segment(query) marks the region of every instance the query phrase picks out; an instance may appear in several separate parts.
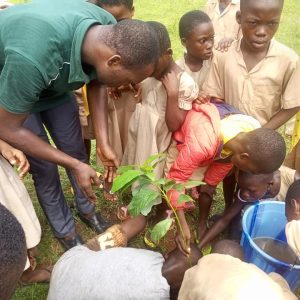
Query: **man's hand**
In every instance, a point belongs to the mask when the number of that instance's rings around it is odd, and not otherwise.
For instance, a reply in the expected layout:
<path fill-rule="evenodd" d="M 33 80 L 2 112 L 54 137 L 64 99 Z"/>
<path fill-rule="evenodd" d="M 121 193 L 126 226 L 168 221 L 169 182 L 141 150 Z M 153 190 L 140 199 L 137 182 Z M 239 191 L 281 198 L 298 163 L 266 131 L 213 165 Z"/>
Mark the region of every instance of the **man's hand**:
<path fill-rule="evenodd" d="M 7 144 L 6 145 L 2 147 L 2 149 L 1 153 L 3 157 L 7 159 L 10 163 L 10 164 L 14 166 L 18 166 L 18 169 L 16 170 L 20 171 L 19 175 L 21 180 L 22 179 L 23 179 L 25 175 L 26 175 L 28 171 L 30 166 L 28 161 L 26 157 L 23 152 L 12 147 Z"/>
<path fill-rule="evenodd" d="M 215 48 L 217 50 L 223 52 L 227 52 L 232 43 L 233 43 L 234 39 L 232 38 L 225 38 L 221 39 Z"/>
<path fill-rule="evenodd" d="M 191 235 L 189 227 L 187 224 L 181 224 L 183 232 L 183 236 L 181 231 L 178 226 L 177 230 L 177 234 L 175 240 L 177 245 L 179 249 L 185 256 L 189 256 L 190 254 L 191 249 L 190 248 L 190 243 Z"/>
<path fill-rule="evenodd" d="M 119 161 L 116 154 L 112 148 L 108 145 L 101 147 L 97 146 L 97 153 L 101 160 L 104 166 L 105 170 L 104 177 L 108 182 L 112 182 L 114 178 L 116 175 L 116 170 L 119 165 Z"/>
<path fill-rule="evenodd" d="M 71 170 L 73 173 L 78 183 L 86 197 L 92 202 L 95 203 L 96 199 L 96 196 L 92 188 L 92 184 L 97 185 L 95 186 L 100 186 L 101 182 L 97 175 L 96 171 L 92 169 L 89 165 L 78 161 L 78 162 L 75 167 Z"/>

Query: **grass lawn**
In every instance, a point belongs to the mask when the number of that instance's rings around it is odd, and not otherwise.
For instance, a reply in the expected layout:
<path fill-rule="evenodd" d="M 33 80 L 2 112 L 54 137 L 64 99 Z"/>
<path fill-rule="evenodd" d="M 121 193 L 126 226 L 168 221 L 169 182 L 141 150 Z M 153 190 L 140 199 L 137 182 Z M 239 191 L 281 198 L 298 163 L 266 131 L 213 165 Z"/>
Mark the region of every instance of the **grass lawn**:
<path fill-rule="evenodd" d="M 201 0 L 135 0 L 136 13 L 135 17 L 145 20 L 155 20 L 164 23 L 167 27 L 171 37 L 175 58 L 177 58 L 182 54 L 183 50 L 178 37 L 178 22 L 180 17 L 187 11 L 203 7 L 205 1 Z M 38 203 L 30 176 L 27 175 L 26 184 L 35 206 L 43 231 L 42 241 L 39 247 L 40 254 L 39 257 L 39 265 L 45 265 L 54 264 L 63 252 L 58 242 L 54 239 L 44 214 Z M 300 0 L 286 0 L 281 26 L 277 35 L 277 39 L 294 49 L 300 54 L 300 17 L 297 16 L 300 9 Z M 41 284 L 18 288 L 13 298 L 15 300 L 42 300 L 47 298 L 48 285 Z M 110 203 L 103 201 L 100 191 L 99 194 L 99 206 L 104 216 L 116 222 L 115 209 L 119 203 Z M 61 175 L 61 180 L 67 200 L 71 204 L 73 203 L 72 196 L 70 192 L 70 186 L 64 171 L 60 169 Z M 86 238 L 93 236 L 93 232 L 86 228 L 79 220 L 74 210 L 74 216 L 76 220 L 78 231 Z M 221 211 L 223 207 L 221 194 L 220 196 L 220 192 L 215 201 L 213 212 Z M 132 243 L 133 246 L 140 247 L 145 247 L 142 236 L 138 236 Z M 160 250 L 164 250 L 166 245 L 171 237 L 162 245 Z M 95 155 L 92 158 L 92 165 L 95 166 Z M 20 3 L 25 1 L 16 0 L 11 2 Z"/>

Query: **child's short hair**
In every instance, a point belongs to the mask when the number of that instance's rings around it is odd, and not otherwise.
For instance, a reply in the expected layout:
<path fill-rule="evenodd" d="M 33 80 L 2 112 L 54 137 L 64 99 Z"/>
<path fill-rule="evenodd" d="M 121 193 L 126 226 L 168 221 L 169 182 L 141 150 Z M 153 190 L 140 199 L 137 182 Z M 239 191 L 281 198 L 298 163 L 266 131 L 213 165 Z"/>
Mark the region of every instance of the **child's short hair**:
<path fill-rule="evenodd" d="M 157 35 L 160 47 L 160 56 L 164 54 L 165 53 L 167 49 L 171 48 L 171 43 L 170 39 L 169 34 L 166 27 L 162 23 L 155 21 L 148 21 L 147 24 L 148 24 L 153 28 Z"/>
<path fill-rule="evenodd" d="M 294 199 L 300 199 L 300 179 L 298 180 L 296 180 L 289 188 L 287 192 L 285 201 L 287 206 L 290 206 L 291 204 L 291 200 Z"/>
<path fill-rule="evenodd" d="M 138 20 L 123 20 L 113 26 L 113 30 L 104 37 L 101 35 L 99 35 L 99 39 L 104 41 L 105 44 L 109 47 L 116 50 L 122 58 L 122 62 L 125 67 L 130 68 L 136 68 L 144 65 L 148 65 L 156 62 L 160 58 L 159 51 L 159 44 L 157 35 L 154 29 L 145 22 Z"/>
<path fill-rule="evenodd" d="M 133 0 L 98 0 L 98 5 L 102 7 L 102 5 L 105 6 L 119 6 L 123 5 L 130 10 L 133 8 Z"/>
<path fill-rule="evenodd" d="M 211 20 L 207 14 L 202 11 L 198 10 L 195 10 L 188 12 L 182 16 L 179 22 L 179 35 L 181 39 L 186 38 L 190 35 L 194 28 L 200 24 L 207 23 L 211 22 Z"/>
<path fill-rule="evenodd" d="M 284 160 L 286 153 L 286 147 L 285 142 L 283 138 L 279 133 L 274 130 L 266 128 L 259 128 L 249 132 L 245 133 L 245 137 L 244 142 L 251 160 L 254 164 L 260 168 L 260 173 L 271 173 L 277 170 L 282 164 Z"/>
<path fill-rule="evenodd" d="M 240 10 L 243 11 L 247 8 L 247 5 L 253 0 L 240 0 Z M 277 0 L 280 1 L 282 6 L 283 6 L 284 0 Z"/>
<path fill-rule="evenodd" d="M 212 253 L 224 254 L 229 255 L 233 257 L 241 259 L 243 262 L 244 258 L 244 254 L 243 249 L 240 245 L 240 244 L 235 241 L 226 239 L 225 240 L 221 240 L 215 243 L 212 247 Z"/>
<path fill-rule="evenodd" d="M 26 261 L 27 253 L 25 235 L 23 229 L 20 224 L 12 213 L 5 208 L 1 203 L 0 206 L 0 273 L 2 274 L 0 278 L 0 291 L 1 299 L 10 299 L 13 292 L 24 269 Z"/>

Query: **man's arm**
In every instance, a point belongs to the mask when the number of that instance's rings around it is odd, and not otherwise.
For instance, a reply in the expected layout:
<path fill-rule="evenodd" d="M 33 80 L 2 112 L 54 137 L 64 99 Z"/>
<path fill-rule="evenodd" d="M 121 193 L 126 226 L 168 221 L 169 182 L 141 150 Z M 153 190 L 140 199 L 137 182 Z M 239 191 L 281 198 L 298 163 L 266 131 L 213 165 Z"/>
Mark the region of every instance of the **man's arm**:
<path fill-rule="evenodd" d="M 108 97 L 107 96 L 107 87 L 94 80 L 87 85 L 87 94 L 88 102 L 96 139 L 97 154 L 98 154 L 105 168 L 105 176 L 108 180 L 108 182 L 112 182 L 113 178 L 116 173 L 116 169 L 119 165 L 119 161 L 115 152 L 111 147 L 109 142 L 108 133 L 107 106 Z"/>
<path fill-rule="evenodd" d="M 31 132 L 23 127 L 21 127 L 27 116 L 26 114 L 14 114 L 7 111 L 0 107 L 0 138 L 16 148 L 33 157 L 49 161 L 62 166 L 71 170 L 75 176 L 79 184 L 86 196 L 92 200 L 96 199 L 92 189 L 91 182 L 100 186 L 100 182 L 95 171 L 91 167 L 68 155 L 60 151 L 46 143 Z"/>
<path fill-rule="evenodd" d="M 276 130 L 277 129 L 283 125 L 290 119 L 300 110 L 300 106 L 295 107 L 290 109 L 282 109 L 269 120 L 263 127 L 272 129 Z"/>
<path fill-rule="evenodd" d="M 199 245 L 200 249 L 207 245 L 210 242 L 215 238 L 222 232 L 223 232 L 237 214 L 241 211 L 244 206 L 244 204 L 240 201 L 236 200 L 233 204 L 224 214 L 212 227 L 206 234 L 201 241 Z"/>

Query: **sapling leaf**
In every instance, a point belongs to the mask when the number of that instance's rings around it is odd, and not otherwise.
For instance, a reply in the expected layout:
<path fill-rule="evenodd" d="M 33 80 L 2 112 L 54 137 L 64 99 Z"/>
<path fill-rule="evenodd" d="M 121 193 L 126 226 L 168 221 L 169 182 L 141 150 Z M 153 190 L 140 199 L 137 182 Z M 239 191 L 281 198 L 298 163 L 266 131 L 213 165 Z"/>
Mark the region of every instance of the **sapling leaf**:
<path fill-rule="evenodd" d="M 142 211 L 143 209 L 151 207 L 150 208 L 150 210 L 157 200 L 158 197 L 160 197 L 160 193 L 159 192 L 149 188 L 144 187 L 146 188 L 143 188 L 134 195 L 128 207 L 128 212 L 129 210 L 130 215 L 135 216 L 139 215 Z"/>
<path fill-rule="evenodd" d="M 172 188 L 179 192 L 183 192 L 184 190 L 184 185 L 180 183 L 176 183 Z"/>
<path fill-rule="evenodd" d="M 189 195 L 185 194 L 181 194 L 178 199 L 178 204 L 184 203 L 187 202 L 194 202 L 193 197 L 192 199 Z"/>
<path fill-rule="evenodd" d="M 142 175 L 141 175 L 134 186 L 132 186 L 132 196 L 135 196 L 141 189 L 152 185 L 151 181 L 146 176 Z"/>
<path fill-rule="evenodd" d="M 163 178 L 153 181 L 153 184 L 158 185 L 165 185 L 167 183 L 167 179 Z"/>
<path fill-rule="evenodd" d="M 185 188 L 188 189 L 198 186 L 203 185 L 205 185 L 205 183 L 201 181 L 193 180 L 189 180 L 191 181 L 187 181 L 184 185 Z"/>
<path fill-rule="evenodd" d="M 144 164 L 146 167 L 146 165 L 148 166 L 155 167 L 158 163 L 164 159 L 165 159 L 166 155 L 167 154 L 162 153 L 158 153 L 158 154 L 153 155 L 148 158 L 145 162 Z"/>
<path fill-rule="evenodd" d="M 162 237 L 164 237 L 170 228 L 173 222 L 173 220 L 172 218 L 168 218 L 156 224 L 150 232 L 150 236 L 152 241 L 156 244 L 158 244 L 158 243 Z"/>
<path fill-rule="evenodd" d="M 120 190 L 124 187 L 131 182 L 135 181 L 139 176 L 143 175 L 143 172 L 139 170 L 129 170 L 124 173 L 116 177 L 113 183 L 113 185 L 111 191 L 114 193 Z"/>
<path fill-rule="evenodd" d="M 135 170 L 136 168 L 136 166 L 134 165 L 125 165 L 127 166 L 122 166 L 118 167 L 117 173 L 119 174 L 117 175 L 120 175 L 130 170 Z"/>
<path fill-rule="evenodd" d="M 148 172 L 145 174 L 151 181 L 155 181 L 156 177 L 155 179 L 155 175 L 154 172 Z"/>
<path fill-rule="evenodd" d="M 161 204 L 162 202 L 162 197 L 159 195 L 153 202 L 149 203 L 149 205 L 145 207 L 141 210 L 141 214 L 145 216 L 146 216 L 150 213 L 153 206 L 156 205 Z"/>
<path fill-rule="evenodd" d="M 173 180 L 168 180 L 164 185 L 164 189 L 167 193 L 171 188 L 172 190 L 173 186 L 177 183 Z"/>

